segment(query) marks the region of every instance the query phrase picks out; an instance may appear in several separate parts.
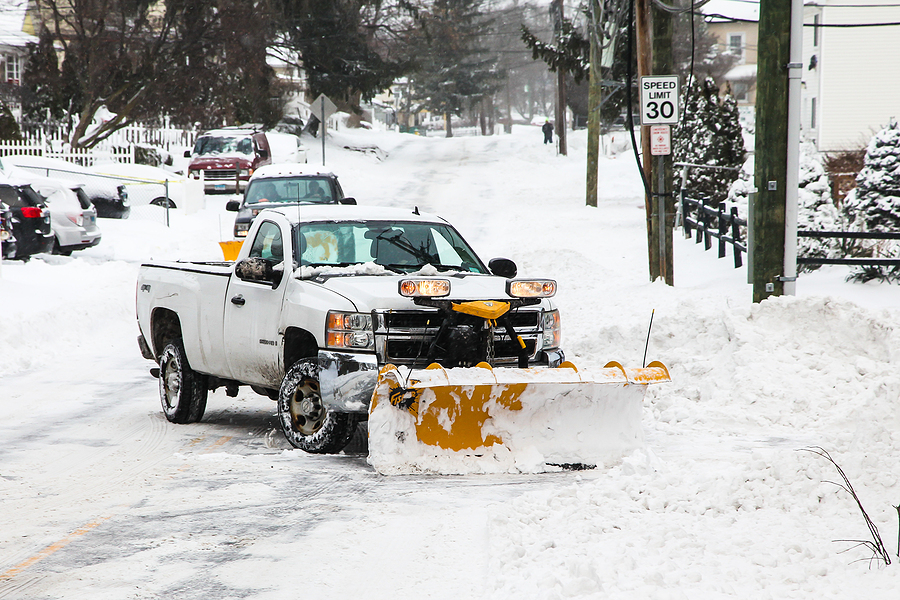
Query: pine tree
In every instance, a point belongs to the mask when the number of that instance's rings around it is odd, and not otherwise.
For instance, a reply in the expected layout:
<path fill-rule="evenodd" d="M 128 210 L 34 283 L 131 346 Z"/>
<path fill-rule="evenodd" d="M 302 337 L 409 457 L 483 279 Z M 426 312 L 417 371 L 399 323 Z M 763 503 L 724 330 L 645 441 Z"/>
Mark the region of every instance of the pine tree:
<path fill-rule="evenodd" d="M 893 118 L 888 126 L 877 133 L 870 141 L 867 148 L 863 168 L 856 177 L 857 187 L 846 196 L 843 209 L 852 229 L 876 232 L 900 232 L 900 125 Z M 857 267 L 847 279 L 863 282 L 871 280 L 900 281 L 900 267 Z M 892 240 L 881 242 L 868 242 L 854 254 L 892 258 L 900 258 L 900 244 Z"/>
<path fill-rule="evenodd" d="M 852 225 L 862 230 L 894 232 L 900 231 L 900 126 L 896 120 L 892 120 L 889 125 L 876 134 L 871 140 L 867 148 L 863 168 L 856 177 L 857 186 L 855 195 L 847 199 L 845 210 Z"/>
<path fill-rule="evenodd" d="M 418 48 L 418 62 L 416 71 L 412 78 L 417 97 L 423 98 L 422 107 L 445 116 L 447 137 L 452 137 L 450 118 L 476 106 L 485 98 L 490 96 L 501 86 L 502 76 L 497 65 L 499 60 L 483 46 L 480 38 L 489 32 L 493 24 L 481 11 L 482 0 L 435 0 L 429 12 L 419 14 L 419 20 L 422 28 L 416 40 Z"/>
<path fill-rule="evenodd" d="M 715 206 L 727 199 L 730 186 L 739 176 L 739 170 L 745 159 L 744 144 L 737 106 L 731 95 L 727 93 L 724 99 L 720 99 L 718 88 L 713 79 L 708 77 L 701 82 L 693 79 L 685 89 L 682 101 L 684 105 L 684 117 L 674 132 L 674 158 L 676 163 L 680 162 L 706 166 L 727 167 L 722 169 L 691 168 L 688 182 L 682 183 L 676 176 L 676 187 L 683 185 L 689 190 L 692 196 L 708 205 Z"/>

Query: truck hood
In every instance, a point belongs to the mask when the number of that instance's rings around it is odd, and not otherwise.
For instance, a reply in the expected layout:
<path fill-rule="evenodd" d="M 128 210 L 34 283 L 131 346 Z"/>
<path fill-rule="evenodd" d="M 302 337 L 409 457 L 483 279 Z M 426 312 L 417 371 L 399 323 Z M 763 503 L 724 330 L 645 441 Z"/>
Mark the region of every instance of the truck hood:
<path fill-rule="evenodd" d="M 366 312 L 379 309 L 417 309 L 413 299 L 399 295 L 399 281 L 411 276 L 389 275 L 363 276 L 362 275 L 330 277 L 323 280 L 308 280 L 345 297 L 355 304 L 359 312 Z M 506 300 L 510 299 L 506 292 L 506 278 L 489 275 L 467 274 L 450 276 L 434 276 L 450 280 L 451 290 L 448 299 L 457 300 Z"/>

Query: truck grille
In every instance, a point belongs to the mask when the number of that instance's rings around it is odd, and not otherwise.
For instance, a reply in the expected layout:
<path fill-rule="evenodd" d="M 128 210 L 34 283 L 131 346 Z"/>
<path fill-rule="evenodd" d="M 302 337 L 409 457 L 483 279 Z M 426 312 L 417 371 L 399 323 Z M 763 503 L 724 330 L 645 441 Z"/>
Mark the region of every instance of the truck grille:
<path fill-rule="evenodd" d="M 443 315 L 437 311 L 391 311 L 375 313 L 375 321 L 376 350 L 384 362 L 397 365 L 422 366 L 427 362 L 428 351 L 443 322 Z M 538 349 L 538 337 L 542 335 L 540 310 L 511 312 L 509 319 L 517 334 L 523 338 L 529 357 L 535 359 Z M 504 327 L 494 327 L 494 365 L 516 365 L 518 357 L 518 342 L 509 338 Z M 483 326 L 483 319 L 466 315 L 459 315 L 459 323 L 479 328 Z M 444 358 L 439 355 L 434 358 L 439 362 Z"/>
<path fill-rule="evenodd" d="M 203 171 L 205 180 L 229 180 L 233 181 L 236 177 L 236 173 L 235 169 L 207 169 Z"/>

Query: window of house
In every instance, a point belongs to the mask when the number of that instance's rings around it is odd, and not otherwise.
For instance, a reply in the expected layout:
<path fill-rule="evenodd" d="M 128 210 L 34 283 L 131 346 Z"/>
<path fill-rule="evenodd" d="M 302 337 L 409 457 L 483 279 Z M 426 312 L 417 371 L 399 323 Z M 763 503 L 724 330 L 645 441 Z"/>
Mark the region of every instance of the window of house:
<path fill-rule="evenodd" d="M 13 83 L 18 84 L 20 80 L 20 59 L 17 55 L 9 54 L 4 57 L 4 81 L 8 83 Z"/>
<path fill-rule="evenodd" d="M 820 16 L 817 14 L 813 16 L 813 47 L 819 47 L 819 30 Z"/>
<path fill-rule="evenodd" d="M 733 95 L 735 99 L 740 102 L 743 101 L 748 101 L 749 89 L 749 83 L 741 81 L 737 81 L 733 83 Z"/>
<path fill-rule="evenodd" d="M 739 57 L 742 63 L 744 58 L 744 33 L 730 33 L 728 36 L 728 52 L 733 55 Z"/>

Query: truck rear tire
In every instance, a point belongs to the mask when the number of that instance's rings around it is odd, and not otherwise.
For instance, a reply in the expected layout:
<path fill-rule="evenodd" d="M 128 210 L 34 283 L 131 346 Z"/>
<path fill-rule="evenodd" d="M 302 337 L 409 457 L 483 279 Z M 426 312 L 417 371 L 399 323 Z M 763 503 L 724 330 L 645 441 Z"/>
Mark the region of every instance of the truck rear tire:
<path fill-rule="evenodd" d="M 172 423 L 184 424 L 200 421 L 205 411 L 208 393 L 206 376 L 198 374 L 189 367 L 181 339 L 176 339 L 167 343 L 159 356 L 159 387 L 162 409 L 167 419 Z"/>
<path fill-rule="evenodd" d="M 349 442 L 356 429 L 357 419 L 353 414 L 328 411 L 321 399 L 318 376 L 320 367 L 315 359 L 302 359 L 291 366 L 283 379 L 278 398 L 278 413 L 283 433 L 291 445 L 310 453 L 321 454 L 331 454 L 340 452 Z"/>

